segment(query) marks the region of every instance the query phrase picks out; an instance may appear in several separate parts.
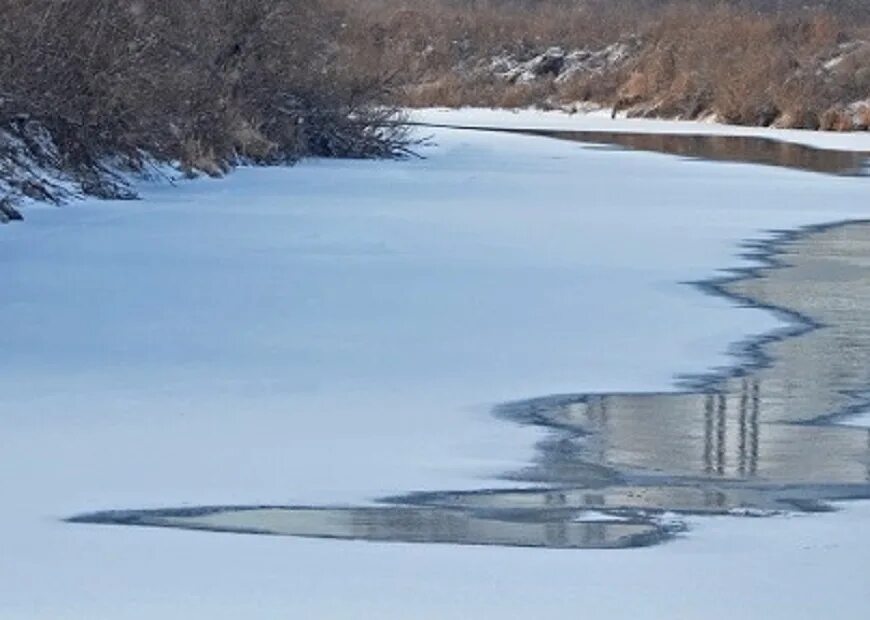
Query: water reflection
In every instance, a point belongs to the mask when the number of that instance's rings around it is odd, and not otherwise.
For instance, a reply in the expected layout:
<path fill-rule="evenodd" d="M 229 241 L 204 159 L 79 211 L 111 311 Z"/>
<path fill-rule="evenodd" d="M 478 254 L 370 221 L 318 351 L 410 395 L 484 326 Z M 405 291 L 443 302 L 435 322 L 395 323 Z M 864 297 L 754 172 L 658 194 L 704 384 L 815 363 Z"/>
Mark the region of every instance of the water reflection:
<path fill-rule="evenodd" d="M 756 248 L 764 266 L 701 285 L 705 290 L 751 306 L 771 309 L 791 319 L 787 329 L 741 344 L 738 365 L 711 375 L 685 379 L 682 392 L 660 393 L 558 395 L 505 404 L 495 414 L 513 422 L 545 427 L 552 433 L 538 444 L 533 465 L 507 477 L 535 487 L 503 490 L 415 493 L 385 499 L 370 507 L 218 507 L 141 511 L 113 511 L 80 516 L 72 521 L 366 540 L 576 548 L 611 548 L 652 544 L 671 536 L 681 525 L 665 516 L 673 513 L 762 515 L 781 510 L 825 510 L 827 500 L 870 497 L 870 430 L 833 424 L 837 418 L 869 407 L 870 364 L 870 222 L 854 222 L 783 235 Z"/>
<path fill-rule="evenodd" d="M 592 131 L 529 131 L 525 133 L 586 143 L 614 146 L 634 150 L 662 153 L 697 159 L 770 165 L 844 176 L 870 176 L 870 153 L 820 149 L 809 146 L 762 137 L 749 136 L 656 134 Z"/>
<path fill-rule="evenodd" d="M 548 516 L 540 511 L 533 515 L 505 518 L 500 514 L 467 506 L 448 507 L 422 506 L 384 506 L 339 508 L 267 506 L 263 507 L 220 507 L 142 511 L 116 511 L 72 518 L 73 522 L 184 528 L 222 532 L 392 542 L 439 543 L 559 548 L 617 548 L 647 545 L 661 540 L 664 535 L 662 530 L 645 519 L 599 520 L 572 519 L 565 513 Z"/>
<path fill-rule="evenodd" d="M 846 151 L 819 148 L 760 136 L 711 135 L 695 134 L 664 134 L 600 131 L 584 131 L 489 128 L 470 128 L 479 131 L 489 131 L 503 133 L 514 133 L 567 140 L 592 145 L 667 154 L 694 159 L 746 163 L 775 166 L 842 176 L 870 176 L 870 152 Z M 430 127 L 446 127 L 461 129 L 466 127 L 425 124 Z"/>

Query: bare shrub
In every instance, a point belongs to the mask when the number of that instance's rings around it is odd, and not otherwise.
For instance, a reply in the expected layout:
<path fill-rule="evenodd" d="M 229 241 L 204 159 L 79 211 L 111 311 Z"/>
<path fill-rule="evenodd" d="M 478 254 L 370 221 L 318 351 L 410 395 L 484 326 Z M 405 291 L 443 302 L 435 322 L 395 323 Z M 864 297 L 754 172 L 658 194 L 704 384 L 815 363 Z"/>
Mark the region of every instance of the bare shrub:
<path fill-rule="evenodd" d="M 62 158 L 62 168 L 82 181 L 100 176 L 101 164 L 108 156 L 136 168 L 144 156 L 180 162 L 186 169 L 218 174 L 237 161 L 268 163 L 292 161 L 306 155 L 369 157 L 391 155 L 404 148 L 401 129 L 388 122 L 391 111 L 382 107 L 388 83 L 378 67 L 355 67 L 340 44 L 341 22 L 320 0 L 192 0 L 184 2 L 159 0 L 0 0 L 0 131 L 20 135 L 22 122 L 37 123 L 46 129 Z"/>

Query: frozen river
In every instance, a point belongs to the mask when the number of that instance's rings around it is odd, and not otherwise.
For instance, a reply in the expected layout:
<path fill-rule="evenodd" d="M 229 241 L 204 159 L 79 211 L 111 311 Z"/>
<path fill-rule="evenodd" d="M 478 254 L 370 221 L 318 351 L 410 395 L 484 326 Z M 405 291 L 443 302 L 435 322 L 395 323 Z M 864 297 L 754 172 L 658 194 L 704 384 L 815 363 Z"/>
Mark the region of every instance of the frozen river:
<path fill-rule="evenodd" d="M 862 566 L 870 547 L 870 504 L 849 503 L 839 513 L 766 518 L 688 518 L 689 531 L 663 546 L 625 551 L 569 551 L 326 541 L 62 523 L 63 517 L 100 510 L 218 505 L 369 505 L 379 497 L 424 491 L 512 488 L 504 474 L 528 468 L 547 429 L 510 423 L 491 414 L 493 405 L 553 394 L 673 392 L 675 378 L 733 364 L 728 345 L 782 326 L 779 317 L 685 285 L 749 263 L 738 257 L 741 240 L 767 238 L 766 230 L 867 217 L 868 179 L 599 149 L 538 137 L 438 129 L 424 159 L 398 162 L 309 162 L 291 169 L 243 169 L 225 179 L 146 187 L 140 203 L 87 202 L 64 210 L 32 208 L 25 224 L 0 229 L 6 278 L 0 305 L 0 421 L 0 491 L 9 505 L 0 518 L 0 618 L 219 618 L 295 616 L 324 618 L 573 617 L 582 612 L 616 618 L 731 617 L 736 605 L 760 618 L 862 617 L 870 598 Z"/>

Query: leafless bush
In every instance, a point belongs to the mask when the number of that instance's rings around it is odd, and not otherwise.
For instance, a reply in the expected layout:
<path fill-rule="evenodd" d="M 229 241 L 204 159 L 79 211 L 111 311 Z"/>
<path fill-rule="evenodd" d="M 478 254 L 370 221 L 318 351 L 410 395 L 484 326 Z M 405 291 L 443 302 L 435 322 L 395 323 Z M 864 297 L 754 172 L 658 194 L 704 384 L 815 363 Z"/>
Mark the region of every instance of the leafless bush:
<path fill-rule="evenodd" d="M 82 183 L 84 190 L 98 193 L 106 187 L 103 163 L 107 157 L 136 168 L 144 156 L 176 161 L 189 170 L 216 173 L 239 161 L 266 163 L 291 161 L 306 155 L 367 157 L 392 155 L 404 147 L 402 131 L 388 122 L 391 111 L 381 105 L 388 83 L 379 67 L 353 67 L 339 41 L 343 22 L 322 0 L 55 0 L 0 0 L 0 132 L 19 137 L 36 124 L 45 129 L 56 147 L 62 168 Z"/>

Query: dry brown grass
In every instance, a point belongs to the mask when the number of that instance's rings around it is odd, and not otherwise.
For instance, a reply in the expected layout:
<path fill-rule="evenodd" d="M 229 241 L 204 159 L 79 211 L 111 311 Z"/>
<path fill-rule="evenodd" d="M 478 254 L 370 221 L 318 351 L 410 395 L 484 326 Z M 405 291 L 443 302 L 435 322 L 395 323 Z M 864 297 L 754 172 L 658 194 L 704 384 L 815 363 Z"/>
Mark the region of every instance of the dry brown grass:
<path fill-rule="evenodd" d="M 650 113 L 688 117 L 712 110 L 726 122 L 749 124 L 769 124 L 785 113 L 801 118 L 820 115 L 827 88 L 809 69 L 820 54 L 836 45 L 842 32 L 829 15 L 813 16 L 804 21 L 773 17 L 761 18 L 755 14 L 723 5 L 710 9 L 697 4 L 667 8 L 654 26 L 643 33 L 646 44 L 634 68 L 635 73 L 644 76 L 643 88 L 634 94 L 635 99 L 648 103 Z"/>
<path fill-rule="evenodd" d="M 562 104 L 583 100 L 629 110 L 633 114 L 687 117 L 714 114 L 731 123 L 839 128 L 848 126 L 837 112 L 851 102 L 870 97 L 870 52 L 854 55 L 832 71 L 819 72 L 820 65 L 845 41 L 870 40 L 870 2 L 848 0 L 807 2 L 803 0 L 735 0 L 715 3 L 696 0 L 584 0 L 468 1 L 376 0 L 365 3 L 331 0 L 342 7 L 349 25 L 342 44 L 357 50 L 367 64 L 387 67 L 401 77 L 406 87 L 395 91 L 396 100 L 405 105 L 476 105 L 513 106 Z M 526 58 L 551 46 L 594 49 L 634 36 L 643 42 L 630 64 L 599 73 L 583 74 L 562 83 L 512 84 L 479 71 L 480 64 L 503 53 Z"/>

